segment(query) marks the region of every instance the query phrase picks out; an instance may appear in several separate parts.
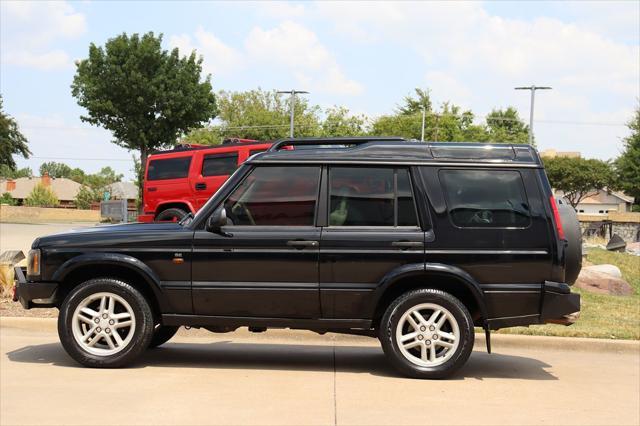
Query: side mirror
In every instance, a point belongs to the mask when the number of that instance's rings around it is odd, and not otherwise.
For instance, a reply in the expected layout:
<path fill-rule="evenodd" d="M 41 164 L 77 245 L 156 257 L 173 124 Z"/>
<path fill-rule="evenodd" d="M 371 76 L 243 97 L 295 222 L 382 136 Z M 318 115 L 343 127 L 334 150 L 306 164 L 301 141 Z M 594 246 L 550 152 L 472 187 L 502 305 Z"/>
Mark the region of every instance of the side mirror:
<path fill-rule="evenodd" d="M 226 211 L 224 206 L 220 206 L 213 212 L 207 220 L 205 227 L 206 231 L 219 234 L 228 237 L 232 236 L 232 234 L 223 231 L 221 228 L 227 224 L 227 220 Z"/>

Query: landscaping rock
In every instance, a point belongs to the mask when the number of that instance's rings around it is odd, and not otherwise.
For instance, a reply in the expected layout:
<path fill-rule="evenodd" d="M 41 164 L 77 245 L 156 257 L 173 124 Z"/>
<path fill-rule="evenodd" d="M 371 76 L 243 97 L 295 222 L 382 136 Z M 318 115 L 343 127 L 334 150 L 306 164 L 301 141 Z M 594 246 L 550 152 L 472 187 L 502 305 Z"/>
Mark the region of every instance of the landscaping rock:
<path fill-rule="evenodd" d="M 638 256 L 640 256 L 640 242 L 636 242 L 628 244 L 627 245 L 626 249 L 627 253 Z"/>
<path fill-rule="evenodd" d="M 588 266 L 581 269 L 586 270 L 593 271 L 608 274 L 618 278 L 622 278 L 622 274 L 620 270 L 617 266 L 610 264 L 601 264 L 597 265 Z"/>
<path fill-rule="evenodd" d="M 625 280 L 619 277 L 609 274 L 589 269 L 593 267 L 588 267 L 582 269 L 578 278 L 574 285 L 577 287 L 593 293 L 625 296 L 633 294 L 633 289 Z"/>

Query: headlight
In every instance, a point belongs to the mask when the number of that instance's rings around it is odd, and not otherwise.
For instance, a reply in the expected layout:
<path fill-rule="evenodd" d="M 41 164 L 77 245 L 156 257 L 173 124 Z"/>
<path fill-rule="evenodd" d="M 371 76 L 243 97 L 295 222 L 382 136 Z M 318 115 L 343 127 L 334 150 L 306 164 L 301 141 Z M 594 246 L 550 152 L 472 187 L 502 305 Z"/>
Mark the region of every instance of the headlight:
<path fill-rule="evenodd" d="M 33 249 L 28 252 L 27 267 L 27 276 L 35 276 L 40 275 L 41 251 L 38 249 Z"/>

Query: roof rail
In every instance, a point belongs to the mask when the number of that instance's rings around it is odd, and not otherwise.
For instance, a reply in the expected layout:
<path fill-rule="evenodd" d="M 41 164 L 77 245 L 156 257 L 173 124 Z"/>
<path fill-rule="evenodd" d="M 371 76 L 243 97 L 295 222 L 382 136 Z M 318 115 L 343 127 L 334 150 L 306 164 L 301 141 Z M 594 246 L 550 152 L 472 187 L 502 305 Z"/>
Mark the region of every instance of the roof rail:
<path fill-rule="evenodd" d="M 277 151 L 279 149 L 284 146 L 324 145 L 346 145 L 344 144 L 355 145 L 364 144 L 369 142 L 396 141 L 396 142 L 400 141 L 404 142 L 406 139 L 399 137 L 371 137 L 365 136 L 363 137 L 338 137 L 324 138 L 320 137 L 304 138 L 286 138 L 275 141 L 268 151 L 269 152 Z"/>

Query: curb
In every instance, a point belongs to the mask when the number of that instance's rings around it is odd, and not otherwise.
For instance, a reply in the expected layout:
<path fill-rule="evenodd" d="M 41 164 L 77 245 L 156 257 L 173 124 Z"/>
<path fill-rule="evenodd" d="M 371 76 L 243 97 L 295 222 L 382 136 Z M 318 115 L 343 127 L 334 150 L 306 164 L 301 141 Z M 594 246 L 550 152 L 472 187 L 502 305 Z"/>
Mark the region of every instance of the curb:
<path fill-rule="evenodd" d="M 619 340 L 588 338 L 540 336 L 501 334 L 494 333 L 491 337 L 493 351 L 498 352 L 504 348 L 516 348 L 534 350 L 579 351 L 640 354 L 640 340 Z M 294 334 L 291 330 L 283 329 L 272 329 L 263 336 L 276 339 L 286 339 L 305 340 L 313 344 L 325 342 L 343 343 L 348 342 L 374 342 L 371 338 L 338 334 L 329 334 L 325 337 L 309 331 L 302 331 L 296 330 Z M 28 331 L 57 333 L 57 318 L 19 317 L 0 317 L 0 328 L 12 328 Z M 183 336 L 203 338 L 202 337 L 217 336 L 203 329 L 192 329 L 188 331 L 181 329 L 179 334 Z M 485 350 L 485 338 L 483 333 L 476 333 L 475 350 Z M 239 337 L 249 336 L 254 337 L 255 335 L 240 328 L 235 334 Z"/>

